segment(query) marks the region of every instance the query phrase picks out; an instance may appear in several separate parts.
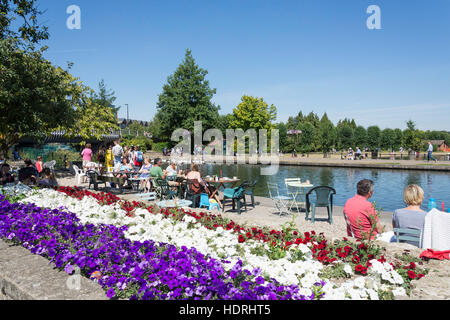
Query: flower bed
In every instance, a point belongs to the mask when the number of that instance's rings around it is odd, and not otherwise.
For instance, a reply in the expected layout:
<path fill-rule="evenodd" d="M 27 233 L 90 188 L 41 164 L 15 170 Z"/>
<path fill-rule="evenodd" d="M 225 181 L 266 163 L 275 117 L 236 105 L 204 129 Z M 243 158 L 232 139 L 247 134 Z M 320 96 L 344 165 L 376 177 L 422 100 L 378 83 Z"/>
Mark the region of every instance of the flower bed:
<path fill-rule="evenodd" d="M 333 244 L 328 243 L 323 234 L 318 235 L 313 231 L 301 233 L 289 227 L 279 231 L 273 229 L 263 228 L 249 228 L 243 227 L 219 215 L 211 215 L 204 212 L 196 213 L 179 209 L 170 209 L 155 210 L 155 206 L 149 206 L 141 202 L 130 202 L 122 200 L 118 197 L 110 194 L 102 193 L 95 194 L 83 189 L 67 187 L 62 187 L 57 190 L 73 197 L 81 199 L 87 196 L 96 198 L 101 204 L 107 202 L 108 204 L 119 203 L 129 216 L 133 216 L 134 209 L 141 208 L 148 210 L 151 213 L 161 213 L 170 218 L 181 219 L 186 215 L 193 217 L 202 225 L 209 229 L 213 229 L 222 228 L 226 230 L 234 231 L 240 244 L 250 240 L 257 240 L 270 244 L 270 250 L 273 256 L 280 257 L 285 256 L 285 251 L 292 247 L 300 244 L 304 244 L 310 246 L 313 258 L 317 260 L 326 266 L 328 265 L 333 268 L 336 261 L 344 262 L 351 266 L 354 273 L 362 275 L 367 275 L 368 268 L 371 260 L 375 259 L 380 262 L 387 262 L 382 253 L 382 248 L 370 245 L 364 243 L 356 244 L 346 241 L 346 238 Z M 406 288 L 412 279 L 425 277 L 426 270 L 419 268 L 414 262 L 398 263 L 390 263 L 391 267 L 403 276 Z M 390 283 L 398 284 L 398 281 Z"/>
<path fill-rule="evenodd" d="M 129 230 L 125 231 L 126 236 L 135 240 L 153 239 L 152 240 L 169 242 L 178 246 L 194 246 L 203 253 L 211 255 L 217 259 L 226 257 L 234 263 L 242 258 L 246 268 L 260 268 L 267 280 L 268 274 L 272 275 L 281 283 L 302 285 L 301 292 L 305 295 L 313 294 L 311 289 L 317 281 L 322 281 L 318 273 L 326 274 L 326 278 L 354 276 L 354 273 L 371 277 L 353 279 L 338 287 L 326 279 L 323 290 L 326 298 L 338 299 L 349 298 L 378 298 L 388 292 L 395 295 L 403 295 L 414 272 L 415 265 L 401 266 L 393 266 L 385 261 L 384 256 L 374 257 L 377 252 L 365 244 L 356 245 L 344 241 L 329 245 L 322 235 L 315 236 L 314 232 L 301 234 L 305 237 L 300 238 L 298 231 L 293 230 L 288 234 L 289 230 L 265 232 L 259 229 L 266 238 L 271 237 L 271 242 L 260 238 L 256 240 L 250 237 L 240 240 L 244 236 L 239 232 L 246 229 L 239 226 L 235 229 L 229 227 L 232 223 L 220 217 L 209 216 L 205 213 L 199 214 L 182 210 L 162 210 L 161 214 L 153 212 L 154 208 L 141 205 L 135 210 L 122 210 L 121 200 L 111 201 L 107 205 L 99 206 L 107 196 L 97 195 L 91 196 L 84 191 L 66 192 L 75 189 L 67 188 L 65 193 L 77 199 L 72 204 L 68 198 L 55 198 L 52 205 L 49 201 L 50 191 L 44 191 L 39 201 L 44 201 L 39 205 L 46 206 L 65 205 L 78 212 L 80 218 L 93 223 L 112 223 L 118 225 L 129 225 Z M 229 232 L 218 226 L 212 225 L 209 219 L 220 220 L 229 228 Z M 289 236 L 297 238 L 289 244 L 282 246 L 272 244 L 282 242 Z M 311 257 L 325 266 L 330 265 L 326 270 L 333 270 L 332 277 L 324 271 Z M 372 264 L 379 266 L 380 262 L 383 268 L 371 268 Z"/>
<path fill-rule="evenodd" d="M 204 255 L 195 249 L 183 246 L 179 249 L 172 245 L 150 241 L 132 241 L 123 236 L 128 227 L 123 226 L 83 224 L 74 214 L 62 210 L 41 208 L 31 204 L 10 203 L 0 194 L 0 237 L 26 248 L 32 252 L 50 259 L 56 266 L 70 274 L 78 267 L 83 275 L 94 279 L 106 290 L 108 298 L 153 299 L 309 299 L 319 298 L 321 294 L 320 289 L 324 283 L 315 283 L 315 289 L 310 296 L 301 295 L 297 286 L 293 285 L 289 286 L 281 285 L 274 279 L 267 281 L 259 275 L 259 270 L 248 271 L 242 268 L 242 264 L 239 260 L 228 272 L 223 268 L 223 264 L 228 263 Z"/>

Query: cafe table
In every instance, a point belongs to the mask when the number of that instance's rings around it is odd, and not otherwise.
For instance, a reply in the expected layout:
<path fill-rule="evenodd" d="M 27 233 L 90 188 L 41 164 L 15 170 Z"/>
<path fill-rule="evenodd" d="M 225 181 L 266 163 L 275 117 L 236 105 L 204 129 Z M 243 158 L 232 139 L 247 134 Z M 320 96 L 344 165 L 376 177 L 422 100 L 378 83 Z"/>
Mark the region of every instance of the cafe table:
<path fill-rule="evenodd" d="M 294 188 L 298 188 L 298 192 L 297 192 L 296 196 L 301 196 L 302 198 L 301 200 L 305 200 L 303 201 L 306 202 L 306 199 L 302 199 L 305 194 L 305 192 L 303 192 L 303 189 L 310 188 L 314 187 L 314 185 L 310 183 L 306 182 L 304 183 L 296 181 L 292 181 L 290 182 L 286 182 L 286 185 Z"/>

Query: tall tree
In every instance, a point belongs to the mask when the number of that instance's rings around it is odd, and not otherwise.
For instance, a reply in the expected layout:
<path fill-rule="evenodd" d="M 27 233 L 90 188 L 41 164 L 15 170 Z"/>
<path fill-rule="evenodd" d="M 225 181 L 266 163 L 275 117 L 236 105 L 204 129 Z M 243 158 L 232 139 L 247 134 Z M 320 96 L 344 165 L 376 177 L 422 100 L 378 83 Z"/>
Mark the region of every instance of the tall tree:
<path fill-rule="evenodd" d="M 98 87 L 98 92 L 96 92 L 92 93 L 91 98 L 92 101 L 102 106 L 111 108 L 113 113 L 113 114 L 117 114 L 118 110 L 119 112 L 120 107 L 114 106 L 113 104 L 116 99 L 114 90 L 108 90 L 105 84 L 104 79 L 103 79 L 99 82 Z"/>
<path fill-rule="evenodd" d="M 351 126 L 349 121 L 344 121 L 340 123 L 336 126 L 337 132 L 338 146 L 339 150 L 346 149 L 352 146 L 354 141 L 353 138 L 353 130 Z"/>
<path fill-rule="evenodd" d="M 360 126 L 357 126 L 354 131 L 354 142 L 356 147 L 358 147 L 363 148 L 367 146 L 367 131 L 364 127 Z"/>
<path fill-rule="evenodd" d="M 394 150 L 395 138 L 395 131 L 389 128 L 385 128 L 387 129 L 382 130 L 380 136 L 380 144 L 382 149 L 387 150 Z"/>
<path fill-rule="evenodd" d="M 183 128 L 192 132 L 194 127 L 194 121 L 202 121 L 204 130 L 215 127 L 217 123 L 219 107 L 212 103 L 212 97 L 216 93 L 216 89 L 210 88 L 209 83 L 205 78 L 208 72 L 197 65 L 189 49 L 187 48 L 184 60 L 179 66 L 174 73 L 168 77 L 167 83 L 163 87 L 163 91 L 159 96 L 157 107 L 158 111 L 156 115 L 161 125 L 161 134 L 169 139 L 174 129 Z"/>
<path fill-rule="evenodd" d="M 368 145 L 372 151 L 380 147 L 380 141 L 381 131 L 379 127 L 377 126 L 371 126 L 367 128 L 367 139 Z"/>
<path fill-rule="evenodd" d="M 336 132 L 335 128 L 333 124 L 328 118 L 327 114 L 325 112 L 321 119 L 319 125 L 318 135 L 319 139 L 319 143 L 318 148 L 325 153 L 329 152 L 335 144 L 336 142 Z"/>
<path fill-rule="evenodd" d="M 403 139 L 405 147 L 406 148 L 411 151 L 420 151 L 420 150 L 422 146 L 422 139 L 421 134 L 417 128 L 415 122 L 411 120 L 410 120 L 406 122 L 407 128 L 403 133 Z"/>

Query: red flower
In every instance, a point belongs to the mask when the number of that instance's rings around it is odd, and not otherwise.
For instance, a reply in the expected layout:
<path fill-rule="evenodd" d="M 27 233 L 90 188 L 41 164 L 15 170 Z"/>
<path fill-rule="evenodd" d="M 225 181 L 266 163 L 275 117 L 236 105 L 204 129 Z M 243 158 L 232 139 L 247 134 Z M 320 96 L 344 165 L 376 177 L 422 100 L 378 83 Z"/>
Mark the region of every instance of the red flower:
<path fill-rule="evenodd" d="M 416 264 L 413 262 L 411 262 L 409 266 L 409 267 L 411 270 L 416 268 Z"/>
<path fill-rule="evenodd" d="M 240 234 L 238 239 L 239 243 L 241 243 L 245 242 L 245 238 L 241 235 Z"/>
<path fill-rule="evenodd" d="M 417 276 L 415 272 L 410 270 L 409 269 L 408 274 L 409 278 L 411 279 L 415 279 Z"/>
<path fill-rule="evenodd" d="M 418 279 L 420 279 L 426 275 L 423 274 L 418 274 Z"/>
<path fill-rule="evenodd" d="M 352 262 L 356 264 L 360 262 L 360 258 L 359 257 L 355 255 L 352 259 Z"/>

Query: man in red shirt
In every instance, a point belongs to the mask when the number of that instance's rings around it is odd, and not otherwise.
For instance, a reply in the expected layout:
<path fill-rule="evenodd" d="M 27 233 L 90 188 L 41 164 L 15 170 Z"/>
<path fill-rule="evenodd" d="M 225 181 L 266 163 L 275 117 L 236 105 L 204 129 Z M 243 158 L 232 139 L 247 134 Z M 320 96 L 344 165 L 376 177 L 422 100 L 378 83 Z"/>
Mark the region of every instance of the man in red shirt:
<path fill-rule="evenodd" d="M 374 225 L 374 229 L 371 234 L 373 240 L 377 234 L 383 232 L 383 227 L 380 223 L 375 209 L 372 203 L 367 200 L 372 197 L 374 190 L 374 182 L 371 180 L 365 179 L 358 182 L 357 187 L 357 194 L 352 198 L 347 201 L 344 207 L 344 213 L 349 221 L 352 229 L 347 225 L 347 234 L 351 237 L 351 231 L 353 231 L 355 238 L 360 240 L 363 236 L 367 240 Z"/>

